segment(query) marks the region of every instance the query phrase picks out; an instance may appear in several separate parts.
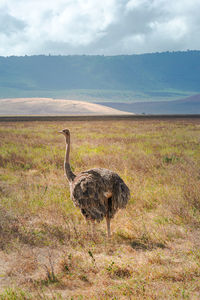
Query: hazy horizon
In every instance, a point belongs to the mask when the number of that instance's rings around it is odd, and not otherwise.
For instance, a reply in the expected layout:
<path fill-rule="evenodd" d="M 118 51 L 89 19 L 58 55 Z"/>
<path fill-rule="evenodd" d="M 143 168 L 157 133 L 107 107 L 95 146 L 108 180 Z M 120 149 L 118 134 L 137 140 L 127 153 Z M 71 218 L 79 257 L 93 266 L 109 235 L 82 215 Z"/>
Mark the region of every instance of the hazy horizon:
<path fill-rule="evenodd" d="M 196 52 L 200 51 L 200 49 L 188 49 L 186 50 L 181 50 L 173 51 L 175 50 L 167 51 L 169 50 L 164 51 L 160 51 L 148 52 L 140 53 L 120 54 L 112 54 L 108 55 L 100 54 L 88 54 L 82 53 L 84 54 L 50 54 L 52 53 L 47 54 L 43 53 L 33 54 L 27 55 L 29 54 L 19 55 L 7 55 L 9 56 L 4 55 L 0 55 L 0 57 L 6 57 L 4 58 L 14 57 L 22 57 L 39 56 L 76 56 L 102 56 L 107 57 L 124 56 L 131 56 L 135 55 L 139 56 L 142 55 L 155 54 L 172 53 L 179 52 L 183 53 L 188 52 Z"/>

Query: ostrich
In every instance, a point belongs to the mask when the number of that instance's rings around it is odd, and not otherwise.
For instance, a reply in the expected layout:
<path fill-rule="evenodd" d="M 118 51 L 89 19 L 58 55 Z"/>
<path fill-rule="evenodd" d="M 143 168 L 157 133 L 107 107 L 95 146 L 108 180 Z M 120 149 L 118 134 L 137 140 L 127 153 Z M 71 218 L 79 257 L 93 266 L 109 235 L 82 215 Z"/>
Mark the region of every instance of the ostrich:
<path fill-rule="evenodd" d="M 95 168 L 88 170 L 82 172 L 77 175 L 74 174 L 71 169 L 69 160 L 70 146 L 70 132 L 67 128 L 63 130 L 58 132 L 63 134 L 66 140 L 66 152 L 64 162 L 64 167 L 65 175 L 68 179 L 70 190 L 70 195 L 74 205 L 79 207 L 84 217 L 88 220 L 100 222 L 105 216 L 107 224 L 107 230 L 108 238 L 110 238 L 110 219 L 113 218 L 117 211 L 121 208 L 125 208 L 129 199 L 130 193 L 129 189 L 122 179 L 115 173 L 110 170 L 102 168 Z"/>

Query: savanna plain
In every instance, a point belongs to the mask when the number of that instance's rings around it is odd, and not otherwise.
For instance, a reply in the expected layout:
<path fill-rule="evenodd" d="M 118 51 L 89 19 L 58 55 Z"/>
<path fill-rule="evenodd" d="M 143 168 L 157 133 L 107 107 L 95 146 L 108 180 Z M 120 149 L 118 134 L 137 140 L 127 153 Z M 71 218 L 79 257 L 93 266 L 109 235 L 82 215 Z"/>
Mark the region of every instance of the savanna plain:
<path fill-rule="evenodd" d="M 200 119 L 192 119 L 129 120 L 33 122 L 0 122 L 0 299 L 153 299 L 200 299 Z M 97 225 L 94 235 L 78 209 L 73 204 L 70 199 L 68 183 L 64 176 L 63 165 L 65 146 L 64 138 L 57 131 L 67 127 L 71 132 L 71 151 L 70 155 L 72 168 L 75 173 L 95 167 L 108 168 L 118 173 L 130 188 L 131 197 L 126 209 L 118 211 L 111 223 L 112 238 L 108 240 L 106 236 L 106 227 L 105 220 Z"/>

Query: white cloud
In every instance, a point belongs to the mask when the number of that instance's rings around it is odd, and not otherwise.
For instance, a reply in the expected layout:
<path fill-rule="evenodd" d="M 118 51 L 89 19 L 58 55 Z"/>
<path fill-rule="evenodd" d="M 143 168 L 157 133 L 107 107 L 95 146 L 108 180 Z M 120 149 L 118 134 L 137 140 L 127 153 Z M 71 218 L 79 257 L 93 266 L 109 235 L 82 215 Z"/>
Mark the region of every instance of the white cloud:
<path fill-rule="evenodd" d="M 200 27 L 199 10 L 200 12 L 200 0 L 106 0 L 55 0 L 1 0 L 0 5 L 0 55 L 51 54 L 102 54 L 111 55 L 173 50 L 200 49 L 200 42 L 198 38 Z"/>
<path fill-rule="evenodd" d="M 176 18 L 165 22 L 160 22 L 160 23 L 156 21 L 151 23 L 150 26 L 151 27 L 154 34 L 154 35 L 162 37 L 166 36 L 168 37 L 169 35 L 171 39 L 178 42 L 178 40 L 182 38 L 187 34 L 188 28 L 184 19 L 185 18 Z"/>

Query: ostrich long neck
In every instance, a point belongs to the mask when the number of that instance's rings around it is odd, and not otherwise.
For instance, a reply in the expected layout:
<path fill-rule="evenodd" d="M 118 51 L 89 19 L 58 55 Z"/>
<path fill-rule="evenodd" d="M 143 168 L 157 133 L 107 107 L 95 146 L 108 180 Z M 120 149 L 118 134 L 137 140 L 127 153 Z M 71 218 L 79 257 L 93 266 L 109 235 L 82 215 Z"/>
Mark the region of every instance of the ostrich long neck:
<path fill-rule="evenodd" d="M 75 176 L 76 175 L 72 172 L 69 161 L 70 145 L 70 137 L 68 137 L 68 140 L 66 137 L 66 152 L 65 156 L 64 165 L 65 174 L 68 180 L 69 182 L 70 180 L 70 182 L 74 180 Z"/>

